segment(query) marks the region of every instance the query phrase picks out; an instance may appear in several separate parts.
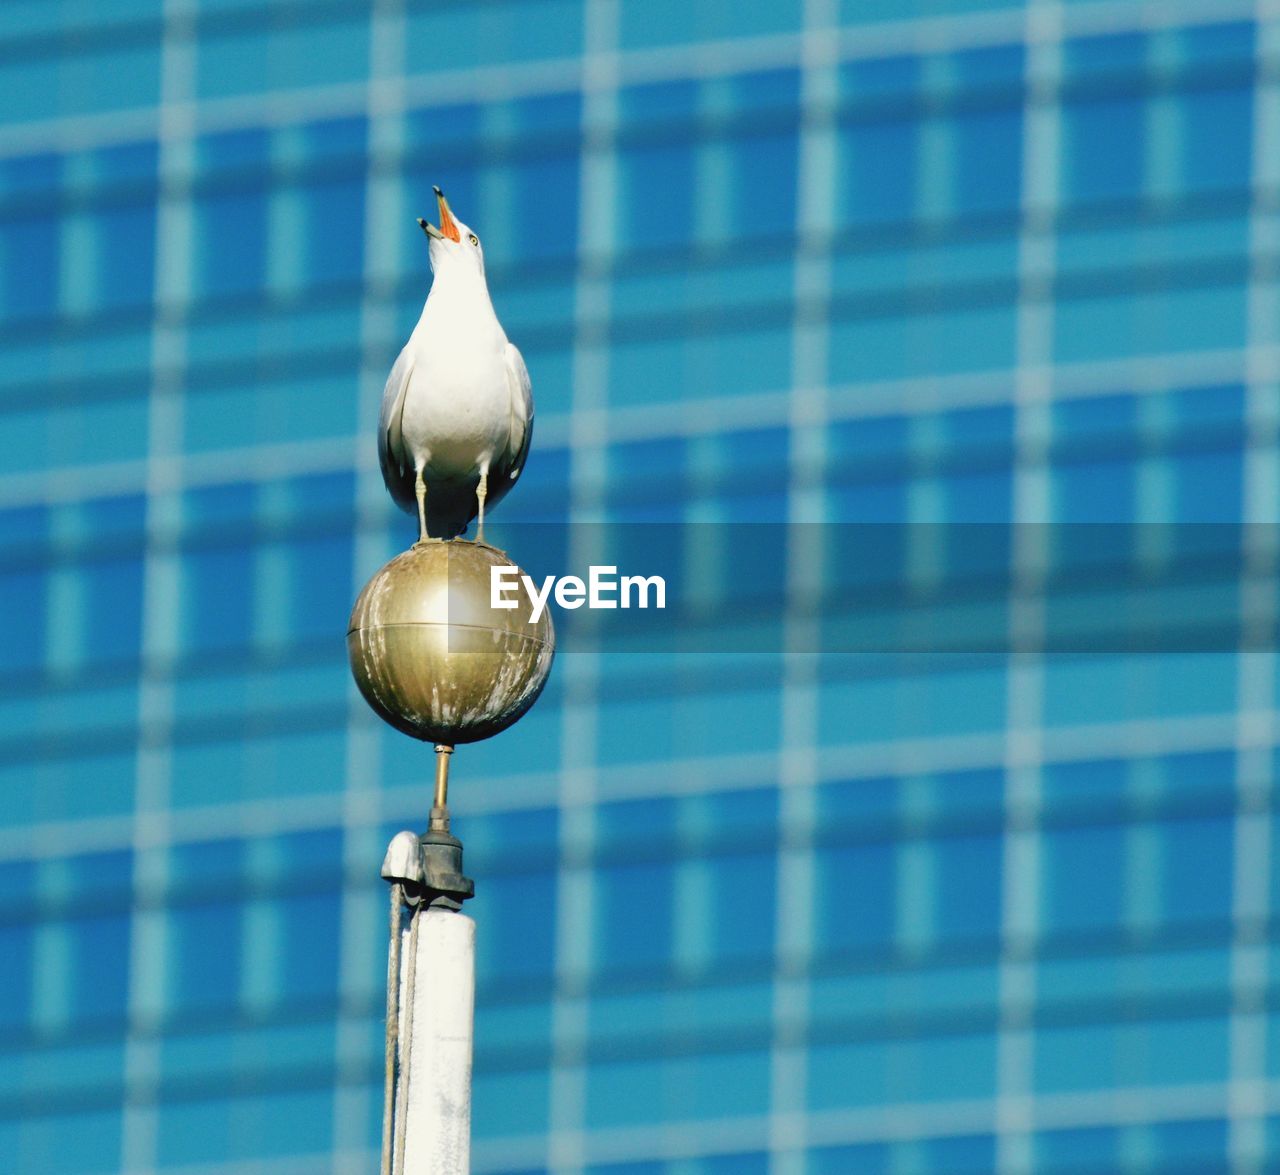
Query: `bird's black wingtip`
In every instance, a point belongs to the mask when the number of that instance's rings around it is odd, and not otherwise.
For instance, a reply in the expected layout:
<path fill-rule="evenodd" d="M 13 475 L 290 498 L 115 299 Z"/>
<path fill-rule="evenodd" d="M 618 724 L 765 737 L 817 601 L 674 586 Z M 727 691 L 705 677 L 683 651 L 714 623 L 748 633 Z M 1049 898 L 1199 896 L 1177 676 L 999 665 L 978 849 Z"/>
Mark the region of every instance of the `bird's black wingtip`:
<path fill-rule="evenodd" d="M 437 197 L 443 197 L 443 193 L 441 188 L 437 185 L 433 185 L 433 190 Z"/>

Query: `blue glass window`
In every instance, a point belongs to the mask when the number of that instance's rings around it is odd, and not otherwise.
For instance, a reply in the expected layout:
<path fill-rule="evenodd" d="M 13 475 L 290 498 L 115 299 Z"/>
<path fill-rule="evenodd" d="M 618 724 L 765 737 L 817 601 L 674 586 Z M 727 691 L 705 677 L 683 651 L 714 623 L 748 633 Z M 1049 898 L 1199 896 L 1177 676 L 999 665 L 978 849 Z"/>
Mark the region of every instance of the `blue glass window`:
<path fill-rule="evenodd" d="M 973 112 L 955 116 L 949 129 L 954 138 L 956 154 L 953 207 L 958 214 L 1016 212 L 1020 202 L 1022 159 L 1022 117 L 1020 109 Z"/>
<path fill-rule="evenodd" d="M 659 972 L 669 964 L 672 947 L 672 905 L 675 889 L 675 866 L 669 859 L 634 863 L 619 862 L 597 877 L 594 943 L 597 949 L 596 965 L 601 972 Z"/>
<path fill-rule="evenodd" d="M 20 1170 L 33 1172 L 62 1169 L 90 1173 L 118 1171 L 122 1131 L 122 1110 L 114 1106 L 108 1109 L 80 1109 L 70 1113 L 64 1112 L 25 1115 L 16 1122 L 14 1145 L 5 1146 L 1 1140 L 6 1156 L 21 1163 Z M 0 1140 L 4 1139 L 7 1123 L 0 1123 Z"/>
<path fill-rule="evenodd" d="M 915 1036 L 887 1039 L 878 1037 L 846 1043 L 818 1042 L 809 1048 L 808 1103 L 813 1110 L 874 1105 L 882 1102 L 927 1101 L 990 1097 L 995 1087 L 995 1040 L 988 1035 L 960 1034 L 948 1036 Z"/>
<path fill-rule="evenodd" d="M 551 1078 L 547 1068 L 515 1071 L 487 1063 L 482 1053 L 473 1071 L 472 1102 L 473 1129 L 478 1139 L 540 1133 L 548 1128 Z M 542 1172 L 528 1172 L 527 1175 L 546 1175 Z"/>
<path fill-rule="evenodd" d="M 1125 850 L 1125 829 L 1114 825 L 1088 825 L 1078 828 L 1066 827 L 1046 830 L 1043 836 L 1044 881 L 1043 892 L 1046 936 L 1119 931 L 1122 917 Z"/>
<path fill-rule="evenodd" d="M 842 222 L 854 227 L 911 220 L 916 210 L 920 141 L 920 123 L 912 117 L 898 116 L 851 123 L 842 128 Z"/>
<path fill-rule="evenodd" d="M 414 73 L 463 70 L 577 56 L 581 52 L 584 20 L 583 0 L 503 0 L 481 6 L 411 6 L 407 26 L 406 65 Z"/>
<path fill-rule="evenodd" d="M 1178 111 L 1183 126 L 1184 144 L 1180 179 L 1185 191 L 1192 194 L 1203 190 L 1245 192 L 1249 187 L 1252 157 L 1254 95 L 1252 85 L 1215 89 L 1191 90 L 1180 95 Z"/>
<path fill-rule="evenodd" d="M 319 285 L 358 281 L 362 275 L 363 258 L 365 182 L 361 174 L 309 182 L 302 191 L 306 231 L 306 278 L 309 283 Z"/>
<path fill-rule="evenodd" d="M 0 1024 L 7 1032 L 25 1028 L 30 1015 L 32 991 L 34 927 L 30 921 L 0 925 Z"/>
<path fill-rule="evenodd" d="M 637 129 L 622 132 L 618 144 L 619 178 L 619 243 L 625 249 L 648 251 L 690 243 L 693 238 L 693 220 L 696 147 L 688 121 L 696 112 L 697 92 L 695 85 L 683 82 L 637 88 L 621 95 L 622 110 Z M 661 126 L 664 133 L 655 135 L 654 128 Z"/>
<path fill-rule="evenodd" d="M 25 617 L 24 624 L 14 626 L 4 642 L 0 642 L 0 665 L 6 672 L 29 671 L 43 665 L 45 652 L 45 599 L 47 576 L 43 568 L 14 569 L 0 574 L 0 604 L 8 615 Z"/>
<path fill-rule="evenodd" d="M 0 287 L 3 291 L 3 308 L 6 319 L 22 321 L 53 316 L 57 308 L 59 293 L 58 284 L 60 249 L 58 220 L 48 212 L 29 212 L 0 223 L 0 257 L 4 258 L 0 270 Z"/>
<path fill-rule="evenodd" d="M 252 638 L 253 547 L 243 541 L 232 544 L 191 551 L 184 558 L 184 584 L 182 596 L 184 608 L 183 632 L 188 651 L 193 653 L 244 648 Z"/>
<path fill-rule="evenodd" d="M 621 240 L 631 249 L 647 251 L 689 244 L 692 238 L 694 225 L 690 213 L 694 188 L 695 162 L 694 144 L 690 141 L 669 145 L 664 141 L 661 145 L 638 142 L 621 147 L 619 154 L 623 204 Z"/>
<path fill-rule="evenodd" d="M 935 933 L 942 939 L 979 939 L 992 940 L 999 934 L 1002 905 L 1002 862 L 1003 840 L 1000 835 L 942 837 L 933 841 L 933 889 L 936 896 Z"/>
<path fill-rule="evenodd" d="M 110 663 L 136 660 L 140 654 L 143 592 L 143 564 L 140 555 L 129 558 L 88 563 L 80 571 L 84 590 L 82 595 L 84 614 L 81 622 L 84 644 L 84 659 L 91 663 Z"/>
<path fill-rule="evenodd" d="M 130 930 L 130 918 L 125 914 L 105 914 L 83 918 L 70 924 L 73 947 L 73 975 L 92 976 L 92 982 L 75 984 L 75 1016 L 81 1020 L 118 1022 L 123 1019 L 127 1008 Z"/>
<path fill-rule="evenodd" d="M 201 99 L 311 86 L 332 85 L 363 80 L 368 69 L 370 24 L 365 12 L 340 8 L 285 12 L 279 15 L 248 7 L 238 19 L 211 25 L 197 42 L 196 85 Z"/>
<path fill-rule="evenodd" d="M 621 41 L 625 48 L 653 47 L 718 40 L 722 38 L 764 36 L 798 31 L 802 24 L 802 4 L 797 0 L 781 0 L 775 4 L 744 6 L 729 4 L 704 4 L 692 7 L 675 0 L 660 0 L 640 7 L 624 6 L 621 10 Z"/>
<path fill-rule="evenodd" d="M 95 209 L 92 217 L 95 279 L 93 288 L 95 305 L 103 309 L 144 307 L 151 302 L 154 278 L 156 222 L 154 204 L 144 203 L 117 207 L 107 206 Z"/>
<path fill-rule="evenodd" d="M 814 925 L 817 950 L 823 953 L 868 952 L 886 953 L 892 945 L 896 924 L 897 886 L 897 849 L 893 843 L 869 841 L 860 843 L 820 845 L 815 852 L 816 864 Z"/>
<path fill-rule="evenodd" d="M 1135 200 L 1141 195 L 1144 180 L 1143 165 L 1145 149 L 1145 99 L 1139 96 L 1105 98 L 1084 96 L 1063 101 L 1063 183 L 1066 200 L 1084 203 L 1124 199 Z"/>
<path fill-rule="evenodd" d="M 780 133 L 743 135 L 730 140 L 731 168 L 732 232 L 755 242 L 776 236 L 790 237 L 795 231 L 798 157 L 798 126 L 792 125 Z"/>
<path fill-rule="evenodd" d="M 214 896 L 209 899 L 176 907 L 170 920 L 171 962 L 172 981 L 167 991 L 167 1003 L 174 1011 L 203 1012 L 232 1009 L 239 1003 L 243 942 L 243 906 L 239 897 Z M 258 950 L 280 950 L 280 944 L 255 944 Z"/>
<path fill-rule="evenodd" d="M 248 293 L 261 289 L 265 276 L 267 240 L 268 204 L 264 173 L 269 159 L 269 142 L 265 132 L 245 131 L 209 137 L 201 142 L 201 153 L 207 176 L 194 195 L 196 214 L 193 221 L 196 281 L 201 292 L 212 297 Z"/>
<path fill-rule="evenodd" d="M 587 1119 L 590 1126 L 605 1127 L 660 1122 L 674 1122 L 764 1113 L 768 1108 L 770 1060 L 767 1050 L 664 1057 L 660 1059 L 634 1059 L 602 1060 L 589 1065 L 587 1079 Z"/>

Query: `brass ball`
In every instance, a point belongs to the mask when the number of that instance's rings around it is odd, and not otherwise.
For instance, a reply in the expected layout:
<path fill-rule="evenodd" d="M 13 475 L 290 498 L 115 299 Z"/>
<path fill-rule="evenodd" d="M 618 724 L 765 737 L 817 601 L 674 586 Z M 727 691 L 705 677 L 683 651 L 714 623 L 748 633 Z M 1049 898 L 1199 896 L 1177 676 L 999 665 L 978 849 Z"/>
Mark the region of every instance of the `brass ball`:
<path fill-rule="evenodd" d="M 508 728 L 529 710 L 545 685 L 554 655 L 555 633 L 548 609 L 534 623 L 531 602 L 523 590 L 513 593 L 518 602 L 514 610 L 491 607 L 491 568 L 513 565 L 504 553 L 486 545 L 456 540 L 419 544 L 392 559 L 373 576 L 361 592 L 351 614 L 347 638 L 350 665 L 359 690 L 377 714 L 396 729 L 424 741 L 453 745 L 481 740 Z"/>

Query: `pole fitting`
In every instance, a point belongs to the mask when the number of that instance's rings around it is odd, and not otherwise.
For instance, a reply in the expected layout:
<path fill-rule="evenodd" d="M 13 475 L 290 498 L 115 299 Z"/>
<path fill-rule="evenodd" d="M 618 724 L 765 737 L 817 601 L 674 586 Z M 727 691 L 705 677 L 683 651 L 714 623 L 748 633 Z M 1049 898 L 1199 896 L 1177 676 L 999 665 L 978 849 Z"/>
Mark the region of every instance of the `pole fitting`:
<path fill-rule="evenodd" d="M 474 882 L 462 874 L 463 844 L 448 832 L 432 829 L 419 836 L 408 830 L 397 833 L 389 844 L 380 875 L 392 885 L 399 884 L 403 887 L 406 904 L 412 907 L 423 903 L 426 907 L 459 910 L 463 902 L 474 895 Z"/>
<path fill-rule="evenodd" d="M 429 830 L 420 836 L 408 830 L 397 833 L 388 846 L 380 875 L 391 884 L 402 885 L 406 904 L 412 907 L 422 906 L 460 911 L 463 902 L 474 896 L 474 882 L 463 874 L 463 847 L 461 841 L 449 833 L 447 808 L 443 813 L 443 819 L 438 819 L 437 809 L 433 809 Z"/>
<path fill-rule="evenodd" d="M 419 838 L 419 849 L 423 868 L 422 899 L 428 907 L 455 910 L 460 910 L 463 902 L 475 895 L 474 881 L 463 875 L 463 843 L 445 830 L 430 829 Z"/>
<path fill-rule="evenodd" d="M 390 843 L 381 870 L 382 877 L 390 883 L 402 885 L 407 905 L 460 910 L 462 902 L 474 895 L 474 882 L 462 874 L 462 842 L 451 835 L 447 798 L 449 760 L 454 748 L 448 744 L 437 744 L 434 804 L 430 811 L 428 831 L 420 836 L 410 831 L 398 832 Z"/>

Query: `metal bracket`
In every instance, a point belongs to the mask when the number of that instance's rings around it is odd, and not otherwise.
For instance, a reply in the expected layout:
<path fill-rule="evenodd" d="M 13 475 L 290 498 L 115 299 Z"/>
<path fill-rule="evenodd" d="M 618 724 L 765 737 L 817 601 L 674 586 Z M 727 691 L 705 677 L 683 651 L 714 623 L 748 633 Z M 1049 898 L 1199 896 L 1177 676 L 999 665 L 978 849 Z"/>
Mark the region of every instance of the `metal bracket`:
<path fill-rule="evenodd" d="M 422 904 L 429 908 L 460 910 L 463 902 L 474 896 L 474 882 L 462 874 L 463 843 L 448 832 L 446 828 L 433 828 L 420 836 L 408 831 L 397 833 L 390 843 L 381 870 L 382 878 L 393 884 L 398 883 L 403 886 L 407 903 L 411 906 Z"/>

